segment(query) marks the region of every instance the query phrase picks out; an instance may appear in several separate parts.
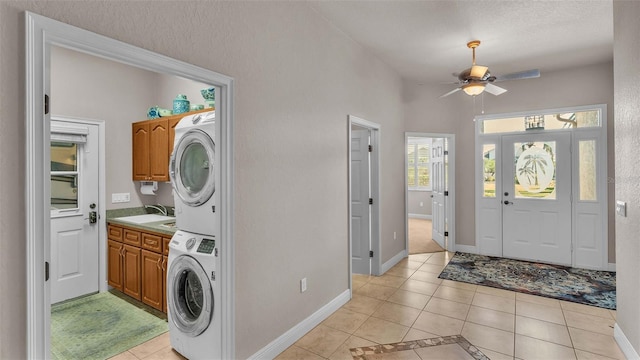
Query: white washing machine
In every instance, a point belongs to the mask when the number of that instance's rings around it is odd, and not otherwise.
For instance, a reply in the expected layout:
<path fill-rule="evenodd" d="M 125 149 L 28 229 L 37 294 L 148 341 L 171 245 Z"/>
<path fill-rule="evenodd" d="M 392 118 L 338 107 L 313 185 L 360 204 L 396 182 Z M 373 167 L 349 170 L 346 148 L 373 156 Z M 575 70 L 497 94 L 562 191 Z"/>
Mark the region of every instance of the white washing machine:
<path fill-rule="evenodd" d="M 219 286 L 215 278 L 219 270 L 218 251 L 214 237 L 190 233 L 178 230 L 172 238 L 168 257 L 167 290 L 168 321 L 171 345 L 175 350 L 190 360 L 205 359 L 221 359 L 221 319 L 216 301 L 219 297 Z"/>
<path fill-rule="evenodd" d="M 176 125 L 174 147 L 171 158 L 169 171 L 173 188 L 176 222 L 176 227 L 181 230 L 198 234 L 209 235 L 215 234 L 217 229 L 217 219 L 215 205 L 215 155 L 215 110 L 186 116 Z"/>

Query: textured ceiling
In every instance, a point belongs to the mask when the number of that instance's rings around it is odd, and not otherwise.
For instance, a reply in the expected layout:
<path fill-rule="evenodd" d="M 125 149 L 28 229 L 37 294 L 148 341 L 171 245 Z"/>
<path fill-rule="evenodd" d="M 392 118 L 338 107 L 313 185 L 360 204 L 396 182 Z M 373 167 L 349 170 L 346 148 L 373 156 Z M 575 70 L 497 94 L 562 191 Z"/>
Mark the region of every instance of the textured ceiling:
<path fill-rule="evenodd" d="M 492 74 L 499 75 L 532 69 L 540 69 L 542 73 L 574 67 L 611 61 L 613 57 L 613 36 L 612 1 L 595 0 L 583 1 L 495 1 L 417 1 L 388 0 L 384 1 L 313 1 L 309 3 L 314 9 L 343 32 L 395 69 L 403 78 L 419 83 L 443 83 L 457 80 L 451 75 L 471 66 L 472 52 L 465 46 L 468 41 L 478 39 L 482 42 L 476 53 L 477 63 L 489 66 Z"/>

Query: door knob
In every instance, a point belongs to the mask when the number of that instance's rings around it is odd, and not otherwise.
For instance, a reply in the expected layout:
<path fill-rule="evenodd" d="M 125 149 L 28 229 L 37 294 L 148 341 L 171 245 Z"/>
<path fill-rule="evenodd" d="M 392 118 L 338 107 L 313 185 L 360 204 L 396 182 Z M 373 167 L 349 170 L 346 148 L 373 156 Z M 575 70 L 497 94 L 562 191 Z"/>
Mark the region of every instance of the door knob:
<path fill-rule="evenodd" d="M 514 203 L 507 200 L 506 201 L 505 199 L 504 204 L 507 205 L 513 204 Z"/>

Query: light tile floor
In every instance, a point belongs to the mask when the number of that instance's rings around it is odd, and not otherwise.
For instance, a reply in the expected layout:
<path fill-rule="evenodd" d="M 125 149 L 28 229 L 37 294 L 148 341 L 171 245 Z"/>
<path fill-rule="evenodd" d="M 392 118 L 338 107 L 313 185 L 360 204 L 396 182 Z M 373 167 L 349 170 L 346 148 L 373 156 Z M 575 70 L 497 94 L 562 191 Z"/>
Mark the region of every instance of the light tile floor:
<path fill-rule="evenodd" d="M 352 360 L 350 348 L 460 334 L 492 360 L 511 359 L 573 359 L 577 360 L 596 359 L 625 359 L 613 337 L 613 327 L 616 315 L 615 311 L 503 290 L 438 279 L 439 274 L 453 254 L 442 251 L 439 253 L 410 255 L 381 277 L 353 275 L 353 299 L 276 358 L 280 360 L 293 359 L 311 359 Z M 184 359 L 170 348 L 168 333 L 164 334 L 113 358 L 118 360 L 151 359 Z M 373 357 L 379 360 L 402 359 L 461 359 L 465 356 L 456 345 L 397 352 Z"/>

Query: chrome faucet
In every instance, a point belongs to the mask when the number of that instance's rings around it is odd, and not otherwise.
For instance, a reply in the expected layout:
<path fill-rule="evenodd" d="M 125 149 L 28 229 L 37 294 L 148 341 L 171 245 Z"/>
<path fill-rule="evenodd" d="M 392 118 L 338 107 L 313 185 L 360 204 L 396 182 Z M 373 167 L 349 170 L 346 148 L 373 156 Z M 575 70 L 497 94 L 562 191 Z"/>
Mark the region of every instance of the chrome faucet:
<path fill-rule="evenodd" d="M 160 204 L 156 205 L 144 205 L 145 210 L 146 209 L 150 209 L 149 208 L 157 210 L 158 212 L 164 216 L 167 216 L 167 211 L 166 207 Z"/>

